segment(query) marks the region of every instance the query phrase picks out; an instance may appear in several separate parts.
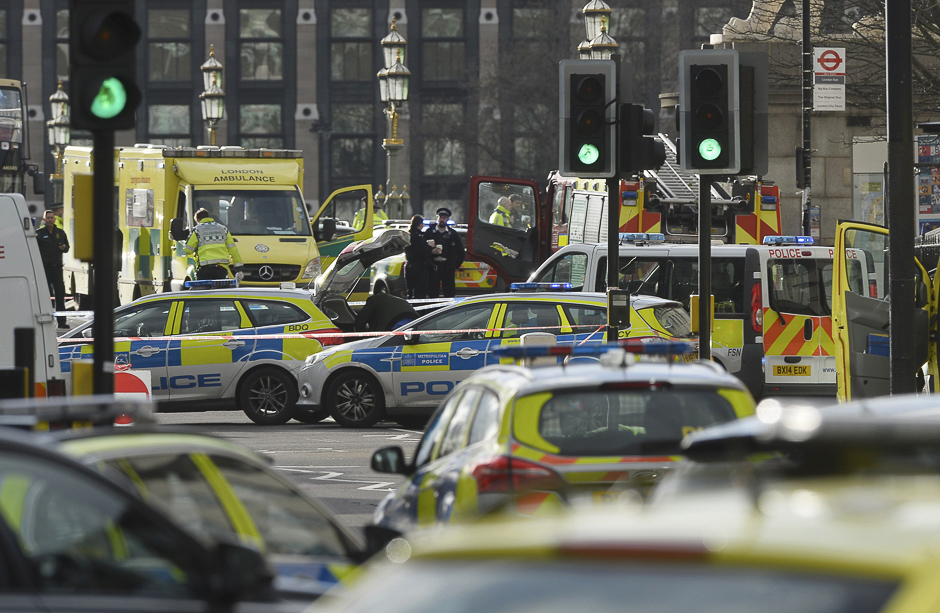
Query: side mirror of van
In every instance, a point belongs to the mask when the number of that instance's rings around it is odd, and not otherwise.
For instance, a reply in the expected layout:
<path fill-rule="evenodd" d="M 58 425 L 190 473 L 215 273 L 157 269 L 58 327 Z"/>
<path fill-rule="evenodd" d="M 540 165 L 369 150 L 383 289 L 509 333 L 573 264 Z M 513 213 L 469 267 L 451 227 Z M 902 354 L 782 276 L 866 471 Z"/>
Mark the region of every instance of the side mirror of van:
<path fill-rule="evenodd" d="M 186 241 L 189 237 L 189 232 L 185 227 L 183 218 L 172 218 L 170 224 L 170 237 L 176 241 Z"/>
<path fill-rule="evenodd" d="M 314 235 L 317 242 L 323 242 L 332 240 L 336 234 L 336 220 L 333 218 L 324 218 L 317 221 L 314 230 Z"/>
<path fill-rule="evenodd" d="M 43 172 L 37 172 L 32 173 L 33 185 L 33 192 L 38 195 L 40 194 L 44 194 L 45 183 L 45 176 Z"/>

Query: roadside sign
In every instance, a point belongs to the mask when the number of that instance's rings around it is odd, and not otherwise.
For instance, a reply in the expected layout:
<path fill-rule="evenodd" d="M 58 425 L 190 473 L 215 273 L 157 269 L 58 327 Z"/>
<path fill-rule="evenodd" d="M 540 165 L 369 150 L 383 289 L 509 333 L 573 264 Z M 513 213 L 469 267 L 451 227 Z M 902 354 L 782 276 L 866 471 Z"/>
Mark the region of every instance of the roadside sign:
<path fill-rule="evenodd" d="M 845 67 L 846 61 L 845 48 L 825 48 L 815 47 L 814 52 L 814 111 L 845 111 Z"/>

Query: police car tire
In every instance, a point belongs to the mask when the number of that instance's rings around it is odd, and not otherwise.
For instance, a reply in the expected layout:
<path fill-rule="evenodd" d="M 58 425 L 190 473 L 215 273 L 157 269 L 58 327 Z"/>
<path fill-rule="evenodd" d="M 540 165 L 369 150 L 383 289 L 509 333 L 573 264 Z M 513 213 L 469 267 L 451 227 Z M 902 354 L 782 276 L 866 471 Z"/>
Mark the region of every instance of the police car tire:
<path fill-rule="evenodd" d="M 385 401 L 384 394 L 380 385 L 371 375 L 359 370 L 352 370 L 340 374 L 333 380 L 328 389 L 324 403 L 334 420 L 341 426 L 352 428 L 369 428 L 385 418 Z M 352 406 L 337 405 L 337 400 L 344 400 L 354 395 L 353 402 L 357 399 L 371 404 L 371 408 Z"/>
<path fill-rule="evenodd" d="M 255 423 L 261 425 L 281 425 L 286 423 L 292 418 L 299 394 L 297 383 L 288 373 L 273 367 L 263 367 L 249 373 L 240 383 L 236 405 Z M 268 408 L 275 409 L 269 413 Z"/>

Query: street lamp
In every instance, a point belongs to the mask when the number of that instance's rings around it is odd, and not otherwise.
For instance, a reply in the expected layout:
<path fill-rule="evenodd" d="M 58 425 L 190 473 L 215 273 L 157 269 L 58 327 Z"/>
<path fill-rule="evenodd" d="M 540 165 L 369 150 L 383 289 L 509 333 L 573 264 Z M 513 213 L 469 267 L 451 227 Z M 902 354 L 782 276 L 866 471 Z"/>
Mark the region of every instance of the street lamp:
<path fill-rule="evenodd" d="M 49 97 L 53 119 L 46 122 L 49 146 L 54 147 L 54 155 L 56 162 L 56 172 L 49 178 L 52 182 L 55 202 L 61 202 L 63 198 L 62 193 L 62 159 L 63 155 L 62 148 L 68 145 L 70 141 L 69 98 L 63 89 L 63 82 L 59 79 L 57 91 Z"/>
<path fill-rule="evenodd" d="M 388 35 L 381 40 L 385 65 L 377 74 L 381 101 L 386 104 L 385 113 L 389 122 L 390 138 L 383 139 L 383 147 L 387 153 L 387 175 L 386 186 L 393 186 L 393 172 L 397 155 L 403 146 L 403 140 L 398 137 L 398 127 L 399 113 L 397 109 L 408 100 L 410 72 L 403 64 L 406 45 L 406 41 L 397 30 L 397 20 L 393 17 Z M 401 201 L 397 194 L 393 197 L 394 187 L 390 187 L 384 203 L 391 206 L 396 200 L 399 204 L 398 217 L 402 217 Z"/>
<path fill-rule="evenodd" d="M 224 115 L 224 102 L 225 94 L 221 87 L 223 66 L 214 56 L 214 45 L 210 45 L 210 52 L 208 60 L 199 67 L 203 73 L 205 91 L 199 96 L 201 103 L 203 120 L 207 122 L 210 135 L 210 145 L 216 146 L 216 126 L 218 122 Z"/>

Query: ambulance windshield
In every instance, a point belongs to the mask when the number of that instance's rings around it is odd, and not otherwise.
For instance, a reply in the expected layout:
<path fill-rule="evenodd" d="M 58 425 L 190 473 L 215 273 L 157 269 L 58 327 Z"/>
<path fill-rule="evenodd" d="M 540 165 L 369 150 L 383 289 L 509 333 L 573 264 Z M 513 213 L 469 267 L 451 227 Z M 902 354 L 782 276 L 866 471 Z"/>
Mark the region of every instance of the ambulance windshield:
<path fill-rule="evenodd" d="M 256 236 L 273 235 L 296 236 L 311 236 L 311 228 L 304 203 L 296 190 L 286 189 L 282 190 L 197 190 L 194 196 L 194 211 L 204 208 L 208 210 L 213 218 L 227 227 L 234 236 L 246 235 Z"/>

